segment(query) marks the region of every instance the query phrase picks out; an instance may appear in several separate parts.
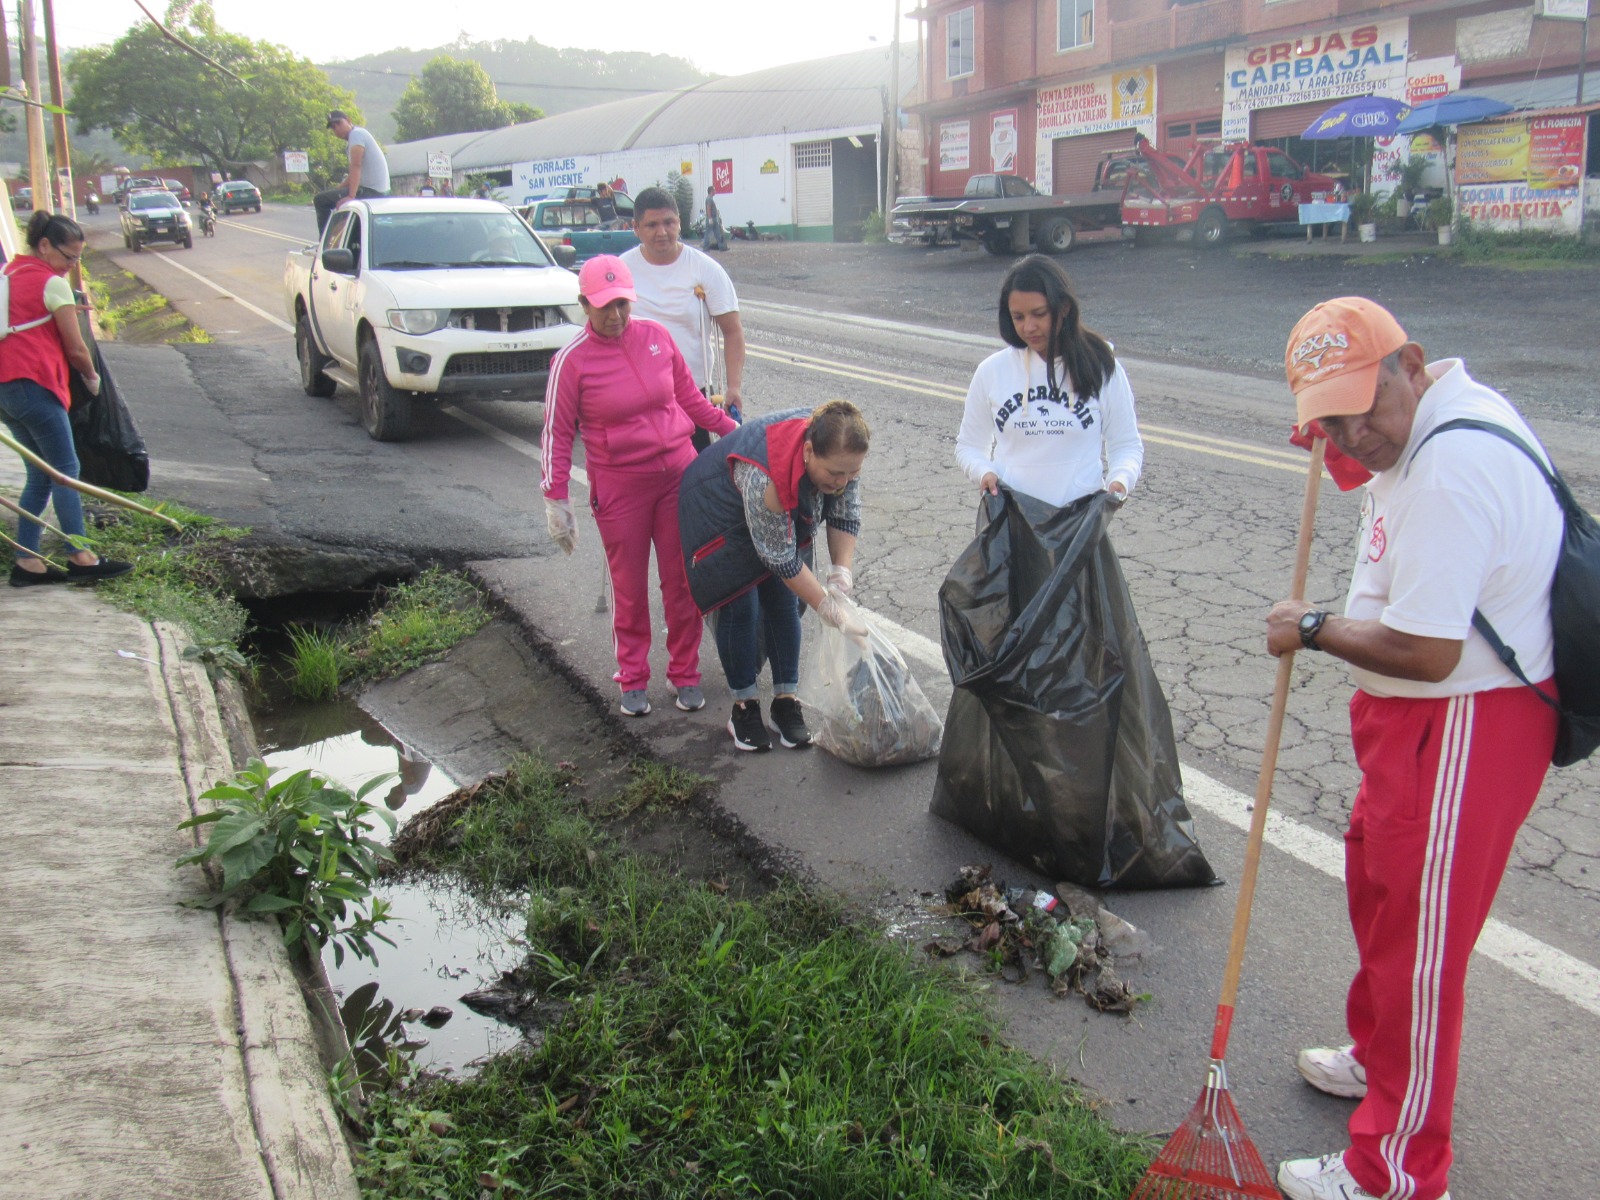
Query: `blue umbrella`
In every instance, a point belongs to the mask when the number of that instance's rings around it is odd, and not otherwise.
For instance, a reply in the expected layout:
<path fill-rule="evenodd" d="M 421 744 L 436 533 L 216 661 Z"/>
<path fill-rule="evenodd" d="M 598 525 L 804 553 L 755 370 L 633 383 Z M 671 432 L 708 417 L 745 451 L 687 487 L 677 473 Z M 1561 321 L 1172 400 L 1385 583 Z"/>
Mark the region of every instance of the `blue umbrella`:
<path fill-rule="evenodd" d="M 1310 140 L 1328 140 L 1344 137 L 1386 137 L 1396 132 L 1400 124 L 1412 111 L 1403 101 L 1377 96 L 1361 96 L 1341 101 L 1318 116 L 1300 137 Z"/>
<path fill-rule="evenodd" d="M 1401 122 L 1396 131 L 1401 134 L 1416 132 L 1438 125 L 1455 125 L 1471 123 L 1512 111 L 1513 105 L 1496 99 L 1468 92 L 1455 92 L 1433 100 L 1424 101 L 1413 108 L 1410 115 Z"/>

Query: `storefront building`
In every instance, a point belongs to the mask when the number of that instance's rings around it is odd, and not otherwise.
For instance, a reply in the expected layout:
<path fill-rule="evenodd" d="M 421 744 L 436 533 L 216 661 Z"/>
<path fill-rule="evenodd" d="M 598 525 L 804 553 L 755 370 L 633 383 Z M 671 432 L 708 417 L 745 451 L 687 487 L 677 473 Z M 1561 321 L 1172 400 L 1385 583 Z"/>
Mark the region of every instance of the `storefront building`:
<path fill-rule="evenodd" d="M 1412 153 L 1436 155 L 1435 181 L 1443 185 L 1445 148 L 1438 138 L 1359 144 L 1354 137 L 1313 143 L 1298 137 L 1326 108 L 1347 97 L 1377 95 L 1416 102 L 1445 94 L 1577 73 L 1587 12 L 1597 0 L 1487 0 L 1478 4 L 1427 0 L 929 0 L 917 13 L 923 29 L 921 118 L 927 167 L 922 189 L 932 195 L 958 194 L 971 174 L 1014 170 L 1043 191 L 1061 194 L 1088 191 L 1104 153 L 1129 149 L 1137 132 L 1168 153 L 1184 154 L 1200 139 L 1249 140 L 1276 145 L 1306 165 L 1381 191 L 1395 186 L 1402 161 Z M 1561 114 L 1518 114 L 1528 153 L 1513 148 L 1498 177 L 1472 185 L 1500 188 L 1504 196 L 1474 210 L 1550 214 L 1554 207 L 1510 194 L 1557 182 L 1574 189 L 1595 172 L 1589 114 L 1575 92 Z M 1565 211 L 1582 212 L 1582 198 L 1575 193 Z M 1474 134 L 1463 143 L 1481 158 Z"/>

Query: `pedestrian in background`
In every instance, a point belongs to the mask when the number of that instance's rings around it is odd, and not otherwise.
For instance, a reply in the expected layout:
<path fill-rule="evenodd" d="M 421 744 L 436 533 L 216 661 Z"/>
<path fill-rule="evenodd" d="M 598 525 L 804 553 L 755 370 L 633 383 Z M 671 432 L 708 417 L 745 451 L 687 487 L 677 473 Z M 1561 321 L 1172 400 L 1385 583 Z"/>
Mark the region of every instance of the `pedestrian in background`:
<path fill-rule="evenodd" d="M 716 613 L 715 642 L 734 701 L 727 729 L 739 751 L 770 751 L 771 739 L 761 714 L 759 676 L 763 659 L 770 664 L 773 694 L 769 715 L 784 747 L 801 749 L 812 741 L 798 696 L 801 638 L 799 602 L 812 606 L 823 621 L 863 639 L 867 631 L 843 600 L 853 589 L 853 560 L 861 519 L 859 477 L 870 443 L 870 430 L 858 409 L 846 400 L 832 400 L 814 410 L 790 409 L 754 419 L 700 454 L 683 478 L 679 503 L 682 548 L 693 601 L 702 613 Z M 825 584 L 812 569 L 814 533 L 825 522 L 831 567 Z"/>
<path fill-rule="evenodd" d="M 76 369 L 90 395 L 98 395 L 101 383 L 80 327 L 76 300 L 65 276 L 84 253 L 84 236 L 80 225 L 64 216 L 37 209 L 31 218 L 24 238 L 29 248 L 4 266 L 11 298 L 6 322 L 11 332 L 0 341 L 0 416 L 16 441 L 66 476 L 77 478 L 79 469 L 68 413 L 71 404 L 68 368 Z M 70 549 L 65 572 L 48 566 L 39 555 L 43 527 L 19 516 L 16 553 L 9 581 L 14 587 L 109 578 L 131 571 L 131 564 L 100 559 L 91 549 Z M 28 461 L 19 504 L 25 512 L 41 516 L 47 503 L 53 503 L 58 526 L 69 538 L 86 536 L 82 505 L 77 489 L 54 481 L 43 469 Z"/>
<path fill-rule="evenodd" d="M 705 208 L 705 220 L 703 248 L 708 251 L 726 251 L 728 247 L 727 238 L 718 206 L 715 200 L 715 188 L 712 186 L 707 189 Z"/>
<path fill-rule="evenodd" d="M 585 329 L 553 358 L 547 385 L 541 468 L 548 532 L 568 555 L 576 545 L 577 529 L 569 494 L 573 443 L 582 436 L 591 503 L 613 583 L 613 638 L 623 714 L 640 718 L 649 713 L 651 624 L 648 575 L 653 545 L 667 625 L 668 673 L 680 709 L 693 712 L 704 706 L 699 665 L 702 624 L 684 576 L 678 526 L 678 488 L 685 469 L 695 458 L 689 436 L 696 425 L 724 435 L 738 426 L 700 393 L 668 332 L 655 322 L 630 318 L 636 291 L 627 265 L 612 255 L 589 258 L 579 273 L 580 302 L 588 319 Z"/>
<path fill-rule="evenodd" d="M 1340 1153 L 1282 1163 L 1277 1182 L 1289 1200 L 1436 1200 L 1446 1198 L 1467 969 L 1513 847 L 1549 767 L 1556 736 L 1550 592 L 1565 523 L 1543 475 L 1522 451 L 1489 433 L 1463 428 L 1426 440 L 1444 422 L 1469 417 L 1504 427 L 1534 449 L 1538 440 L 1509 401 L 1471 378 L 1460 358 L 1429 362 L 1390 312 L 1365 297 L 1345 297 L 1321 303 L 1304 316 L 1291 333 L 1284 358 L 1301 428 L 1316 422 L 1334 446 L 1368 472 L 1350 589 L 1341 616 L 1300 601 L 1280 601 L 1267 616 L 1268 650 L 1275 656 L 1304 649 L 1328 653 L 1349 663 L 1358 688 L 1350 704 L 1353 749 L 1361 775 L 1345 835 L 1345 881 L 1359 964 L 1345 1006 L 1351 1045 L 1301 1051 L 1298 1070 L 1318 1090 L 1361 1101 L 1349 1119 L 1350 1146 Z M 1538 688 L 1521 684 L 1474 626 L 1477 613 L 1486 618 Z"/>
<path fill-rule="evenodd" d="M 681 224 L 676 201 L 664 188 L 647 187 L 634 199 L 634 229 L 641 243 L 621 256 L 635 278 L 639 297 L 637 314 L 667 327 L 687 362 L 696 385 L 709 396 L 712 372 L 711 326 L 722 334 L 724 371 L 723 404 L 732 412 L 741 413 L 745 345 L 736 292 L 726 271 L 705 253 L 680 241 Z M 696 435 L 695 448 L 702 449 L 709 444 L 708 436 Z"/>
<path fill-rule="evenodd" d="M 334 210 L 346 200 L 388 195 L 391 186 L 388 165 L 383 150 L 373 135 L 363 127 L 356 126 L 342 110 L 329 111 L 326 125 L 336 136 L 348 143 L 348 173 L 343 184 L 318 192 L 314 199 L 319 236 L 324 229 Z"/>

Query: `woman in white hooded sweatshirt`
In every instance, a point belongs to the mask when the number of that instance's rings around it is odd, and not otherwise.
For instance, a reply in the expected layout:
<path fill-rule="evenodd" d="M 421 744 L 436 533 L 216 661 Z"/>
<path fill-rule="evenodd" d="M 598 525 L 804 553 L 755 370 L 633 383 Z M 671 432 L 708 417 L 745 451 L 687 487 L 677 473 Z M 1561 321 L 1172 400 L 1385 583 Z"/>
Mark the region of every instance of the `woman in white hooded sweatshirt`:
<path fill-rule="evenodd" d="M 1109 491 L 1120 503 L 1139 479 L 1143 456 L 1130 383 L 1108 340 L 1081 324 L 1079 305 L 1064 269 L 1043 255 L 1032 255 L 1017 263 L 1003 282 L 999 303 L 999 331 L 1008 347 L 988 357 L 975 371 L 968 392 L 955 455 L 965 474 L 985 492 L 996 493 L 1000 484 L 1061 508 L 1099 489 Z"/>

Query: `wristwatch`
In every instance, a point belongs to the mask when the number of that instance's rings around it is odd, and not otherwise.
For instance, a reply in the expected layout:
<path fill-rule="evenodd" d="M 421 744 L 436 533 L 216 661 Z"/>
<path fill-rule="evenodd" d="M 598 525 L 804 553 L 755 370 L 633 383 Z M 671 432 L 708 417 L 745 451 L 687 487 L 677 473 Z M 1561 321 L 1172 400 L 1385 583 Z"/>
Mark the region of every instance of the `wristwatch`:
<path fill-rule="evenodd" d="M 1311 650 L 1322 650 L 1317 644 L 1316 639 L 1329 615 L 1327 611 L 1317 610 L 1312 610 L 1307 612 L 1299 619 L 1298 628 L 1302 646 Z"/>

